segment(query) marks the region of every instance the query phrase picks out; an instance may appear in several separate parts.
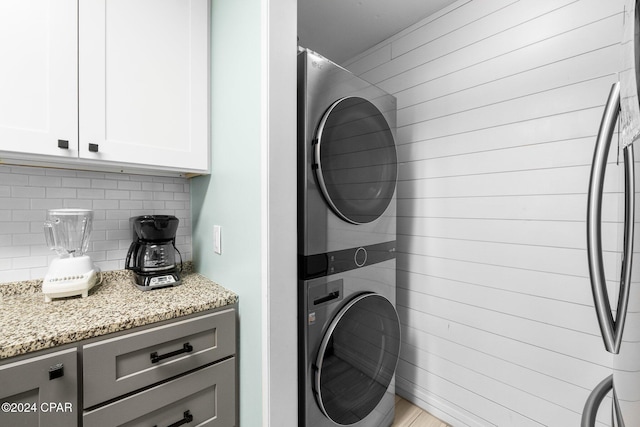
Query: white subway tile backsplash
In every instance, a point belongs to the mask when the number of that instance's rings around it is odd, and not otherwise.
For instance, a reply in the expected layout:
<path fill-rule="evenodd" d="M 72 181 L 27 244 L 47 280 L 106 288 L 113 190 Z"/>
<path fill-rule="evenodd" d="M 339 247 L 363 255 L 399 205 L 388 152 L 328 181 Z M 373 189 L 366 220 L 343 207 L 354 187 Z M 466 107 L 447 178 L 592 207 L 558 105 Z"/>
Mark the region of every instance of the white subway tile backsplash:
<path fill-rule="evenodd" d="M 170 184 L 168 183 L 163 185 L 163 190 L 169 192 L 175 193 L 176 192 L 183 192 L 183 185 L 179 184 L 173 184 L 175 183 Z"/>
<path fill-rule="evenodd" d="M 29 177 L 24 175 L 17 174 L 3 173 L 0 172 L 0 180 L 4 185 L 8 185 L 12 186 L 17 185 L 26 186 L 29 182 Z"/>
<path fill-rule="evenodd" d="M 6 234 L 0 234 L 0 247 L 5 246 L 11 246 L 11 240 L 12 242 L 11 235 L 7 234 Z M 2 260 L 0 258 L 0 265 Z M 1 266 L 0 268 L 1 270 Z"/>
<path fill-rule="evenodd" d="M 44 209 L 63 208 L 63 198 L 48 198 L 46 199 L 32 199 L 28 200 L 28 206 L 19 209 Z M 13 199 L 14 201 L 19 199 Z"/>
<path fill-rule="evenodd" d="M 45 197 L 45 189 L 41 187 L 33 187 L 13 186 L 11 189 L 11 197 L 16 198 L 41 198 Z"/>
<path fill-rule="evenodd" d="M 105 190 L 101 189 L 78 189 L 77 192 L 77 197 L 80 199 L 104 199 L 105 195 Z"/>
<path fill-rule="evenodd" d="M 153 195 L 153 199 L 156 200 L 173 200 L 173 193 L 166 192 L 162 191 L 164 192 L 154 192 Z"/>
<path fill-rule="evenodd" d="M 78 176 L 76 171 L 61 169 L 44 169 L 44 174 L 48 176 L 71 177 L 76 177 Z M 40 174 L 35 172 L 40 170 L 34 168 L 30 169 L 34 169 L 33 174 Z M 15 169 L 14 165 L 11 169 Z"/>
<path fill-rule="evenodd" d="M 16 246 L 12 244 L 12 246 L 0 247 L 0 259 L 12 259 L 18 257 L 23 257 L 30 256 L 30 248 L 27 246 Z"/>
<path fill-rule="evenodd" d="M 75 198 L 77 194 L 77 190 L 74 188 L 57 188 L 46 188 L 46 197 L 50 199 L 55 198 Z"/>
<path fill-rule="evenodd" d="M 42 278 L 46 274 L 48 263 L 57 256 L 46 246 L 43 230 L 43 223 L 48 209 L 59 208 L 85 208 L 94 210 L 93 230 L 90 242 L 89 253 L 96 265 L 103 271 L 122 269 L 131 238 L 128 219 L 133 216 L 156 214 L 176 215 L 180 221 L 176 240 L 184 261 L 191 259 L 190 182 L 185 178 L 174 178 L 43 168 L 0 165 L 0 251 L 0 284 L 12 281 Z"/>
<path fill-rule="evenodd" d="M 176 182 L 176 178 L 166 177 L 152 177 L 152 181 L 154 182 L 169 183 L 173 183 L 180 182 L 180 180 L 178 177 Z"/>
<path fill-rule="evenodd" d="M 159 209 L 157 210 L 165 209 L 165 202 L 163 201 L 147 200 L 143 201 L 143 209 L 147 209 L 154 210 Z"/>
<path fill-rule="evenodd" d="M 96 230 L 94 226 L 94 230 L 92 231 L 91 240 L 93 242 L 102 241 L 106 240 L 106 231 L 104 230 Z"/>
<path fill-rule="evenodd" d="M 135 210 L 139 210 L 143 209 L 143 204 L 142 200 L 121 200 L 120 203 L 120 209 Z"/>
<path fill-rule="evenodd" d="M 130 193 L 129 191 L 119 190 L 106 190 L 105 193 L 105 198 L 108 199 L 121 199 L 128 200 L 130 197 Z"/>
<path fill-rule="evenodd" d="M 19 246 L 23 245 L 26 246 L 41 245 L 45 245 L 45 239 L 43 230 L 42 229 L 37 233 L 28 233 L 12 234 L 12 244 L 15 246 Z"/>
<path fill-rule="evenodd" d="M 28 199 L 17 199 L 9 197 L 0 197 L 0 210 L 26 209 L 29 209 L 30 204 Z"/>
<path fill-rule="evenodd" d="M 94 200 L 93 203 L 93 208 L 96 209 L 106 210 L 109 209 L 118 209 L 119 207 L 119 201 L 114 199 L 115 200 Z"/>
<path fill-rule="evenodd" d="M 23 233 L 29 232 L 29 222 L 4 222 L 0 224 L 0 234 L 4 234 Z"/>
<path fill-rule="evenodd" d="M 166 201 L 165 203 L 165 207 L 166 209 L 177 210 L 181 210 L 186 208 L 187 203 L 186 203 L 182 201 Z"/>
<path fill-rule="evenodd" d="M 31 279 L 30 274 L 30 269 L 24 269 L 20 270 L 16 269 L 9 269 L 5 270 L 0 270 L 0 283 L 19 281 Z"/>
<path fill-rule="evenodd" d="M 91 182 L 91 187 L 95 189 L 99 188 L 106 189 L 117 189 L 118 187 L 118 181 L 113 180 L 101 179 L 92 179 Z"/>
<path fill-rule="evenodd" d="M 72 188 L 90 188 L 91 186 L 91 179 L 87 178 L 77 178 L 67 177 L 62 179 L 62 185 L 63 187 Z"/>
<path fill-rule="evenodd" d="M 39 267 L 44 267 L 48 266 L 48 260 L 46 256 L 32 256 L 28 257 L 12 258 L 12 268 L 17 269 L 23 269 Z"/>
<path fill-rule="evenodd" d="M 93 250 L 96 251 L 102 251 L 120 249 L 119 242 L 118 240 L 104 240 L 102 241 L 94 241 L 93 244 Z M 130 239 L 129 242 L 130 244 Z"/>
<path fill-rule="evenodd" d="M 41 175 L 33 175 L 28 177 L 28 182 L 30 186 L 49 187 L 60 187 L 62 182 L 61 178 L 57 177 L 53 177 Z"/>
<path fill-rule="evenodd" d="M 8 211 L 11 215 L 11 220 L 15 222 L 24 221 L 41 221 L 44 217 L 47 211 L 43 209 L 41 210 L 18 210 Z"/>
<path fill-rule="evenodd" d="M 106 213 L 106 219 L 109 220 L 121 220 L 125 219 L 128 220 L 131 216 L 129 211 L 127 210 L 107 210 Z"/>
<path fill-rule="evenodd" d="M 111 261 L 114 260 L 118 261 L 121 260 L 125 259 L 127 254 L 127 249 L 117 249 L 115 250 L 107 250 L 106 252 L 107 260 Z"/>
<path fill-rule="evenodd" d="M 142 184 L 142 190 L 147 191 L 162 191 L 164 188 L 163 184 L 159 183 L 147 182 L 143 183 Z"/>
<path fill-rule="evenodd" d="M 131 191 L 130 194 L 131 199 L 136 200 L 153 200 L 153 193 L 149 191 Z"/>
<path fill-rule="evenodd" d="M 130 181 L 119 181 L 118 184 L 118 189 L 123 190 L 140 190 L 142 187 L 140 182 Z"/>
<path fill-rule="evenodd" d="M 64 199 L 63 202 L 63 208 L 85 209 L 92 209 L 93 204 L 92 200 L 70 199 Z"/>
<path fill-rule="evenodd" d="M 96 230 L 109 230 L 118 229 L 119 225 L 118 221 L 114 220 L 94 220 L 93 225 L 93 229 Z"/>

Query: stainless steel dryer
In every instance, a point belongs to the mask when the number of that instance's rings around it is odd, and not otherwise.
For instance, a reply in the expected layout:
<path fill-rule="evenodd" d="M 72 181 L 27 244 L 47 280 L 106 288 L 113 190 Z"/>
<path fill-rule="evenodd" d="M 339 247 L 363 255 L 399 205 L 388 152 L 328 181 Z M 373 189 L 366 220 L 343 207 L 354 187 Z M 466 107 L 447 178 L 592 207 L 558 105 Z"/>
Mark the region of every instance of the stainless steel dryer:
<path fill-rule="evenodd" d="M 337 425 L 364 427 L 388 427 L 393 423 L 395 390 L 394 377 L 400 346 L 400 326 L 395 306 L 396 198 L 397 162 L 395 141 L 396 109 L 395 98 L 314 52 L 302 49 L 298 56 L 298 157 L 299 351 L 299 425 L 307 427 L 333 427 Z"/>

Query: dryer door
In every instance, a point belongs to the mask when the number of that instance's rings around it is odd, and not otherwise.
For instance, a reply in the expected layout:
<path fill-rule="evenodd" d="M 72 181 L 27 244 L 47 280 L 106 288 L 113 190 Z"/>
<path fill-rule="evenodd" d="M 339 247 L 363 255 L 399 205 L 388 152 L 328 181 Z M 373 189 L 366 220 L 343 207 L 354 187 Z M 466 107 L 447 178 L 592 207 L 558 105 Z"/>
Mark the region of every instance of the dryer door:
<path fill-rule="evenodd" d="M 400 345 L 400 325 L 397 313 L 390 301 L 379 294 L 365 293 L 354 298 L 341 309 L 330 324 L 321 343 L 315 365 L 314 392 L 321 410 L 330 420 L 339 425 L 350 425 L 359 422 L 372 412 L 386 393 L 394 374 L 398 360 Z"/>
<path fill-rule="evenodd" d="M 395 142 L 389 126 L 380 110 L 366 99 L 358 97 L 346 97 L 335 102 L 324 115 L 319 125 L 314 142 L 315 146 L 314 155 L 316 174 L 318 181 L 326 200 L 336 214 L 346 221 L 355 224 L 370 223 L 383 214 L 392 199 L 396 187 L 397 171 L 397 162 Z"/>

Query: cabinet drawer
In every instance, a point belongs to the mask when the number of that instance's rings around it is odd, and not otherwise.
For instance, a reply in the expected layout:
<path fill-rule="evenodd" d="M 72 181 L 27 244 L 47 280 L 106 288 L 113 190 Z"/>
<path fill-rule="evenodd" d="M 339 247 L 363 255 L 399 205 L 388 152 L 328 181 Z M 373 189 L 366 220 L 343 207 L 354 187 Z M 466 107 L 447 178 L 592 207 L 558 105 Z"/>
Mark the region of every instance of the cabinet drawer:
<path fill-rule="evenodd" d="M 106 401 L 154 384 L 231 355 L 235 354 L 235 309 L 230 309 L 210 314 L 112 338 L 83 346 L 84 408 L 88 408 Z"/>
<path fill-rule="evenodd" d="M 11 404 L 9 412 L 0 411 L 0 426 L 28 426 L 69 427 L 76 426 L 78 418 L 77 381 L 77 353 L 75 348 L 30 358 L 0 366 L 0 402 L 7 402 Z M 15 412 L 10 411 L 15 408 Z"/>
<path fill-rule="evenodd" d="M 142 426 L 146 427 L 153 426 L 164 427 L 178 422 L 191 416 L 192 420 L 184 425 L 215 427 L 235 427 L 235 394 L 235 358 L 232 357 L 221 362 L 202 369 L 119 400 L 94 410 L 85 412 L 83 416 L 83 426 L 88 427 L 126 426 L 131 427 Z"/>

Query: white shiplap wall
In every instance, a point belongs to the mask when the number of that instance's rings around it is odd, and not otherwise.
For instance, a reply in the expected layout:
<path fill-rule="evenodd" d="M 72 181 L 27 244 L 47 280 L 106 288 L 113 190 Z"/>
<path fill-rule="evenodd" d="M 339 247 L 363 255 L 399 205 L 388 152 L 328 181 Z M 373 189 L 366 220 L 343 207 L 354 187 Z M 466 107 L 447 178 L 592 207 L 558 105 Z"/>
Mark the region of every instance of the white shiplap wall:
<path fill-rule="evenodd" d="M 94 210 L 94 220 L 88 255 L 102 271 L 122 269 L 131 240 L 129 217 L 150 214 L 164 214 L 175 215 L 181 221 L 176 236 L 176 245 L 182 254 L 184 260 L 191 260 L 191 228 L 190 183 L 187 178 L 180 178 L 29 167 L 0 165 L 0 286 L 7 282 L 43 278 L 51 260 L 57 256 L 49 250 L 45 242 L 43 227 L 47 209 L 60 208 L 85 208 Z"/>
<path fill-rule="evenodd" d="M 398 190 L 398 309 L 403 326 L 402 358 L 397 371 L 398 392 L 455 426 L 577 426 L 588 393 L 601 379 L 611 373 L 611 356 L 603 350 L 591 299 L 586 256 L 585 219 L 589 170 L 595 139 L 607 94 L 619 71 L 623 5 L 621 0 L 461 0 L 349 61 L 345 67 L 398 98 L 397 138 L 400 167 Z M 619 262 L 618 250 L 620 168 L 611 163 L 605 187 L 604 234 L 605 259 L 613 287 Z M 610 414 L 600 410 L 600 426 L 608 425 Z"/>

